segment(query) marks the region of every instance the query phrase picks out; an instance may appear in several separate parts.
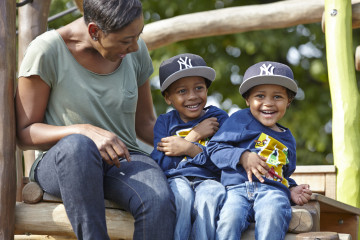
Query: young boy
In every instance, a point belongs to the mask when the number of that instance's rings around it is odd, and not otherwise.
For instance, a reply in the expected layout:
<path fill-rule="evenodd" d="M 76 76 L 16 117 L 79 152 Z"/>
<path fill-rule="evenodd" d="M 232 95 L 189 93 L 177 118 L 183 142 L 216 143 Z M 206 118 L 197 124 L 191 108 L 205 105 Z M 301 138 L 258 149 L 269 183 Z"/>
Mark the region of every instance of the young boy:
<path fill-rule="evenodd" d="M 277 123 L 284 115 L 291 102 L 294 98 L 298 89 L 293 77 L 293 71 L 286 65 L 275 62 L 260 62 L 247 69 L 244 78 L 239 90 L 249 108 L 241 110 L 233 114 L 213 137 L 207 147 L 207 152 L 213 162 L 222 170 L 221 181 L 227 190 L 227 195 L 220 213 L 217 231 L 217 239 L 240 239 L 242 232 L 246 230 L 251 222 L 255 222 L 255 236 L 257 240 L 277 240 L 284 239 L 291 219 L 291 201 L 296 204 L 302 205 L 308 202 L 312 193 L 307 185 L 298 185 L 290 177 L 296 167 L 296 145 L 295 140 L 289 129 Z"/>
<path fill-rule="evenodd" d="M 175 110 L 159 116 L 154 128 L 154 149 L 151 156 L 158 163 L 165 173 L 175 198 L 177 213 L 177 219 L 175 233 L 175 239 L 200 239 L 208 240 L 215 239 L 216 222 L 221 204 L 225 197 L 225 188 L 220 182 L 220 170 L 211 162 L 203 151 L 209 139 L 219 128 L 228 117 L 226 112 L 214 106 L 206 107 L 208 87 L 215 78 L 215 71 L 206 65 L 205 61 L 200 56 L 192 54 L 181 54 L 164 61 L 161 65 L 159 70 L 161 91 L 167 104 L 171 105 Z"/>

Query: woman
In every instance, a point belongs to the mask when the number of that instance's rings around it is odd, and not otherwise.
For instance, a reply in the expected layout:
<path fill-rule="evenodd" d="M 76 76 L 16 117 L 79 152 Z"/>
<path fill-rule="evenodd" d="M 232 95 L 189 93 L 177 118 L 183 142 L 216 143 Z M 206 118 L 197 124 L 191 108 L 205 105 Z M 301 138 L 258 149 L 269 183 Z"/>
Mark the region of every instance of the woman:
<path fill-rule="evenodd" d="M 136 137 L 152 145 L 155 117 L 153 112 L 149 78 L 153 71 L 152 63 L 145 44 L 139 37 L 144 26 L 140 0 L 83 0 L 84 17 L 77 20 L 57 30 L 53 30 L 40 35 L 29 45 L 20 69 L 16 98 L 17 134 L 19 145 L 26 149 L 36 149 L 44 151 L 33 165 L 31 175 L 46 192 L 62 198 L 67 214 L 78 239 L 109 239 L 106 228 L 104 198 L 114 201 L 133 214 L 135 221 L 134 239 L 172 239 L 175 217 L 173 198 L 161 169 L 157 165 L 136 143 Z"/>

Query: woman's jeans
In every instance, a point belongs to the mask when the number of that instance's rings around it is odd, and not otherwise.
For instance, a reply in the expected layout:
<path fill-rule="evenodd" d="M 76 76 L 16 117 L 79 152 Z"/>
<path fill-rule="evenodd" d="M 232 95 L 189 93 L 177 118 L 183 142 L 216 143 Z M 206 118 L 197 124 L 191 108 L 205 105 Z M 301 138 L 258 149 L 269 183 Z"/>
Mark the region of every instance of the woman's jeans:
<path fill-rule="evenodd" d="M 177 176 L 168 179 L 170 187 L 174 194 L 176 205 L 176 217 L 175 240 L 186 240 L 190 239 L 199 240 L 211 240 L 215 239 L 216 223 L 218 219 L 218 215 L 226 194 L 225 187 L 220 183 L 214 180 L 206 180 L 198 178 L 195 178 L 190 181 L 189 179 L 183 176 Z"/>
<path fill-rule="evenodd" d="M 275 187 L 257 182 L 244 182 L 246 183 L 227 187 L 227 194 L 226 199 L 220 213 L 217 231 L 217 239 L 236 240 L 241 239 L 242 232 L 246 230 L 251 222 L 255 222 L 255 238 L 258 240 L 279 240 L 284 239 L 291 219 L 291 206 L 288 196 L 282 191 Z"/>
<path fill-rule="evenodd" d="M 95 144 L 92 140 L 82 135 L 75 134 L 66 137 L 61 140 L 46 153 L 36 168 L 35 175 L 36 180 L 46 192 L 62 198 L 69 220 L 78 239 L 95 240 L 102 240 L 109 239 L 106 228 L 104 198 L 114 201 L 132 214 L 135 220 L 135 229 L 133 239 L 148 239 L 153 240 L 172 239 L 175 226 L 176 213 L 173 195 L 168 185 L 167 180 L 162 171 L 154 160 L 142 154 L 131 154 L 132 162 L 122 159 L 120 168 L 108 165 L 103 161 Z"/>

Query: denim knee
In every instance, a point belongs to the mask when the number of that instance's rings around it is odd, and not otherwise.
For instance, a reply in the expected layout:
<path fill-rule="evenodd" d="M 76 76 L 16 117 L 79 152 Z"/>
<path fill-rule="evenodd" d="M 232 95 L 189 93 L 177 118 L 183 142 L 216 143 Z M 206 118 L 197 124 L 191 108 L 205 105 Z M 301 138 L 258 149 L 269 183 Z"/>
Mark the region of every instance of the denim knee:
<path fill-rule="evenodd" d="M 78 157 L 79 155 L 82 159 L 84 157 L 82 156 L 86 156 L 89 154 L 94 154 L 100 157 L 100 154 L 98 150 L 96 145 L 93 140 L 86 136 L 81 134 L 73 134 L 65 137 L 60 140 L 56 146 L 56 147 L 60 148 L 61 152 L 63 152 L 69 155 L 70 156 Z"/>

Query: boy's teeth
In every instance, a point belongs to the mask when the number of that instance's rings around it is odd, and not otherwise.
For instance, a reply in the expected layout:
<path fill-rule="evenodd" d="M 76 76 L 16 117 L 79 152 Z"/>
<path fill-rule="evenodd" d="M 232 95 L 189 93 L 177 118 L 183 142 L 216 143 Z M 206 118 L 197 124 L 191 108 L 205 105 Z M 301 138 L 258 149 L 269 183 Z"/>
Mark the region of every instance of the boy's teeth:
<path fill-rule="evenodd" d="M 189 108 L 195 108 L 199 105 L 193 105 L 191 106 L 186 106 Z"/>

